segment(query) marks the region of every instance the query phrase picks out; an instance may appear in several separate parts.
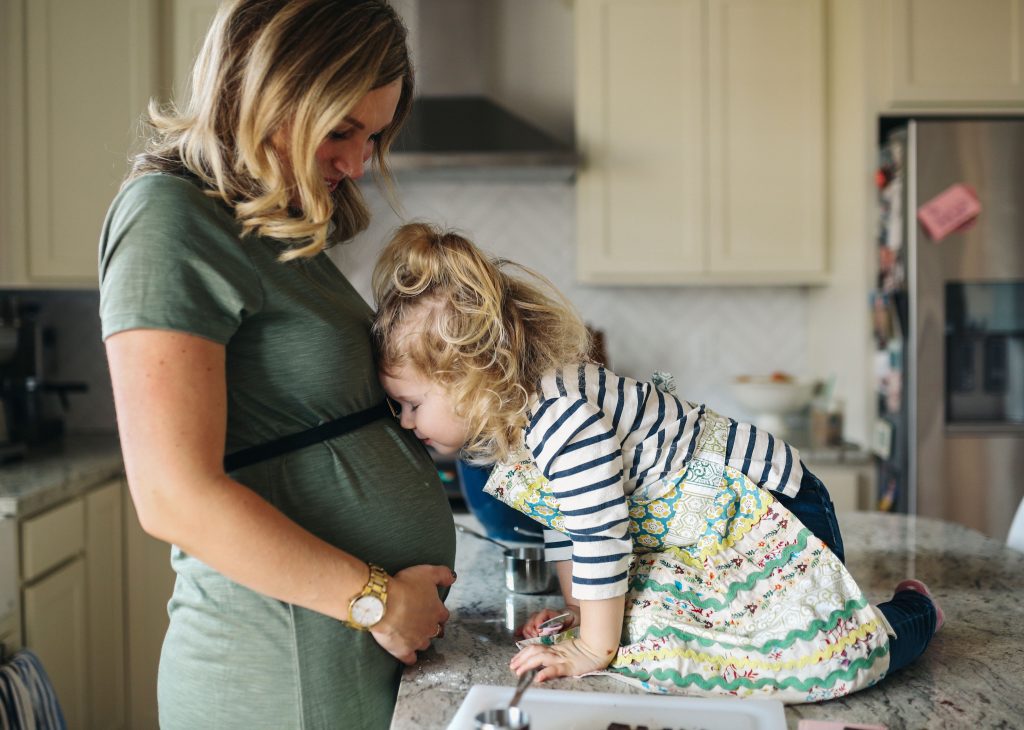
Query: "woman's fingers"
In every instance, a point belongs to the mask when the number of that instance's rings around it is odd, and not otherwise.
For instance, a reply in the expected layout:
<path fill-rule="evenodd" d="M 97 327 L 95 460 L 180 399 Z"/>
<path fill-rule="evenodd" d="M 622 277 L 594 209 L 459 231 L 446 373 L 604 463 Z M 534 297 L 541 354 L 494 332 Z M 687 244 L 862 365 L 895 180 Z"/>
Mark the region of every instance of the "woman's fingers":
<path fill-rule="evenodd" d="M 393 575 L 389 584 L 389 600 L 384 619 L 371 630 L 375 638 L 383 648 L 405 664 L 410 665 L 416 662 L 416 652 L 427 650 L 433 640 L 443 634 L 444 624 L 451 615 L 438 596 L 438 587 L 451 584 L 454 579 L 454 572 L 443 566 L 419 565 L 404 569 Z"/>

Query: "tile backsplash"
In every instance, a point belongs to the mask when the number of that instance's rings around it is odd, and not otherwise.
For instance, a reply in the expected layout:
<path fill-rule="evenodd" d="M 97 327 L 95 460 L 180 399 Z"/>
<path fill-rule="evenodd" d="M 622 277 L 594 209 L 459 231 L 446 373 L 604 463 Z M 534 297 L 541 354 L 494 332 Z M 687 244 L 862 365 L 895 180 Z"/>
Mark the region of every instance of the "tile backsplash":
<path fill-rule="evenodd" d="M 419 181 L 399 183 L 402 218 L 397 215 L 372 183 L 362 187 L 373 214 L 371 228 L 351 242 L 332 250 L 331 256 L 366 299 L 370 297 L 370 278 L 376 254 L 393 228 L 405 220 L 426 220 L 461 231 L 486 250 L 534 268 L 552 280 L 574 302 L 586 321 L 604 332 L 610 368 L 621 374 L 646 379 L 655 369 L 674 373 L 679 395 L 733 416 L 749 416 L 734 401 L 728 384 L 735 375 L 782 370 L 797 375 L 815 375 L 806 371 L 807 353 L 806 293 L 798 287 L 617 287 L 582 285 L 575 282 L 575 189 L 571 182 L 454 182 Z"/>
<path fill-rule="evenodd" d="M 569 296 L 588 323 L 604 332 L 610 368 L 624 375 L 646 379 L 656 369 L 674 373 L 680 395 L 732 416 L 747 416 L 732 397 L 728 384 L 735 375 L 783 370 L 798 375 L 816 375 L 807 371 L 807 302 L 804 290 L 793 287 L 623 287 L 585 286 L 575 282 L 575 190 L 570 182 L 414 182 L 400 183 L 401 217 L 395 213 L 372 183 L 362 187 L 373 214 L 372 227 L 351 242 L 331 250 L 332 258 L 368 300 L 373 260 L 391 231 L 404 220 L 425 219 L 461 231 L 491 253 L 523 263 L 545 274 Z M 21 300 L 41 303 L 40 321 L 54 329 L 53 380 L 86 381 L 89 385 L 88 393 L 72 394 L 65 422 L 69 431 L 111 430 L 117 427 L 101 335 L 96 291 L 16 291 Z"/>

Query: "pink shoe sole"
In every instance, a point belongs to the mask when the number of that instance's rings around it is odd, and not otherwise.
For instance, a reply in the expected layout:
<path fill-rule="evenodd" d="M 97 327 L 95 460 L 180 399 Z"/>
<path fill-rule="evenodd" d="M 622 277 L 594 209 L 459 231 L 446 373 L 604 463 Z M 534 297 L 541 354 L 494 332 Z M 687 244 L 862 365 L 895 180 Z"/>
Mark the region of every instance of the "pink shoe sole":
<path fill-rule="evenodd" d="M 924 595 L 932 601 L 936 614 L 936 621 L 935 634 L 944 626 L 944 613 L 925 583 L 915 579 L 906 579 L 898 584 L 895 589 L 896 592 L 907 590 L 913 591 Z"/>

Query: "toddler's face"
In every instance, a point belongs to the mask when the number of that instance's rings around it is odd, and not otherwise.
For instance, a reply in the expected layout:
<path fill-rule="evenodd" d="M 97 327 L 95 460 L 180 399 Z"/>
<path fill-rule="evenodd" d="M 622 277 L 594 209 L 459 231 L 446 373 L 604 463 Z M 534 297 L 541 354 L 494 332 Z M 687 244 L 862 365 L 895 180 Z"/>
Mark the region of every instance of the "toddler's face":
<path fill-rule="evenodd" d="M 400 423 L 403 428 L 410 429 L 426 445 L 443 455 L 454 455 L 464 446 L 468 438 L 468 429 L 464 420 L 456 416 L 451 399 L 443 387 L 409 368 L 401 368 L 394 372 L 379 374 L 385 393 L 400 406 Z"/>

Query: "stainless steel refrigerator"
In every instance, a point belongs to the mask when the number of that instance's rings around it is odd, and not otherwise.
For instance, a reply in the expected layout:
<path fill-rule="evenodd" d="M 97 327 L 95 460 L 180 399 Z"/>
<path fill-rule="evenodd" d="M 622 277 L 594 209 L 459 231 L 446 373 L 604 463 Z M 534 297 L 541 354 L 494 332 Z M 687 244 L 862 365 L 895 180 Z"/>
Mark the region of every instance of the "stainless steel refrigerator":
<path fill-rule="evenodd" d="M 919 119 L 892 126 L 883 145 L 879 176 L 882 216 L 879 228 L 879 285 L 874 297 L 879 405 L 878 446 L 883 507 L 954 521 L 1003 540 L 1024 493 L 1024 121 L 1013 119 L 967 120 Z M 972 195 L 981 211 L 960 228 L 943 236 L 918 221 L 919 210 L 958 184 Z"/>

